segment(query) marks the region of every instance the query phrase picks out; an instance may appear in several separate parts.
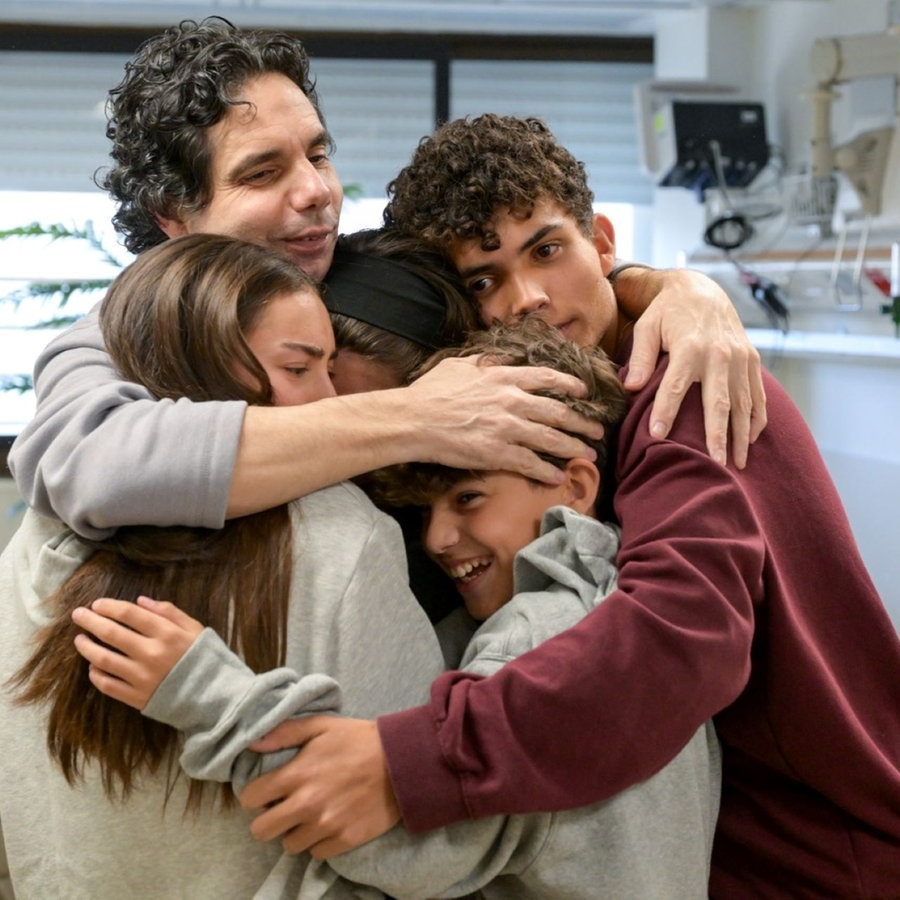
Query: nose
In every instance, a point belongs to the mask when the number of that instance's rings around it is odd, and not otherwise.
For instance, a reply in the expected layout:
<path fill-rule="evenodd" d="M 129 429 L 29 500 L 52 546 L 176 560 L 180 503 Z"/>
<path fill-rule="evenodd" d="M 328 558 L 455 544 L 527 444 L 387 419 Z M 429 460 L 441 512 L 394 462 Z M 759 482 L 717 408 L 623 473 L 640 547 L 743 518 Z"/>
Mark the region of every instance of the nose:
<path fill-rule="evenodd" d="M 458 543 L 459 538 L 454 517 L 446 507 L 435 504 L 430 509 L 424 530 L 423 543 L 428 554 L 435 557 L 441 556 Z"/>
<path fill-rule="evenodd" d="M 518 276 L 509 283 L 508 288 L 511 292 L 510 303 L 510 308 L 513 316 L 518 318 L 537 311 L 549 304 L 549 299 L 543 287 L 537 279 L 526 276 Z"/>
<path fill-rule="evenodd" d="M 333 201 L 333 187 L 327 177 L 328 173 L 317 168 L 308 160 L 304 159 L 298 165 L 290 186 L 290 202 L 292 207 L 298 211 L 326 206 Z"/>
<path fill-rule="evenodd" d="M 320 399 L 338 396 L 330 373 L 326 370 L 321 376 L 320 395 L 321 393 Z"/>

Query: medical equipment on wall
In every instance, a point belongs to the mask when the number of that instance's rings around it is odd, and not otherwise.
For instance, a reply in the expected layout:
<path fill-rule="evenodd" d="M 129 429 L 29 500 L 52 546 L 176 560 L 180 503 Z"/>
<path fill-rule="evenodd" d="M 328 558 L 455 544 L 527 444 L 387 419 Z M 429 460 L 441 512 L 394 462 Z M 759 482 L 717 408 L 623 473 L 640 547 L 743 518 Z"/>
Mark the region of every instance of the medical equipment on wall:
<path fill-rule="evenodd" d="M 830 221 L 834 214 L 837 191 L 834 187 L 837 173 L 841 173 L 855 190 L 864 219 L 858 244 L 852 282 L 853 291 L 860 301 L 863 265 L 872 219 L 882 212 L 882 196 L 896 123 L 867 130 L 836 146 L 832 140 L 832 110 L 835 100 L 841 96 L 834 86 L 864 79 L 891 78 L 893 91 L 891 117 L 897 116 L 897 80 L 900 75 L 900 33 L 888 31 L 881 33 L 822 38 L 814 41 L 808 62 L 817 86 L 808 96 L 812 103 L 811 167 L 809 183 L 811 192 L 822 199 L 821 217 L 829 222 L 822 234 L 830 234 Z M 842 307 L 860 309 L 860 303 L 848 305 L 841 300 L 840 273 L 848 230 L 847 220 L 838 236 L 832 268 L 832 287 Z M 897 302 L 881 311 L 891 314 L 897 324 Z"/>
<path fill-rule="evenodd" d="M 810 66 L 817 85 L 809 96 L 813 105 L 811 150 L 812 178 L 814 184 L 828 183 L 837 171 L 841 171 L 856 191 L 863 211 L 872 217 L 881 213 L 882 193 L 888 158 L 895 129 L 894 124 L 864 132 L 843 144 L 834 146 L 831 136 L 831 114 L 833 102 L 840 96 L 833 86 L 861 79 L 890 75 L 895 81 L 895 114 L 896 110 L 896 80 L 900 73 L 900 34 L 892 32 L 842 37 L 822 38 L 815 41 L 810 54 Z"/>
<path fill-rule="evenodd" d="M 641 161 L 644 169 L 654 176 L 658 185 L 692 189 L 701 201 L 707 189 L 714 187 L 747 187 L 768 164 L 770 153 L 766 135 L 764 111 L 761 103 L 721 98 L 726 94 L 735 93 L 736 88 L 699 81 L 647 81 L 637 85 L 635 97 L 640 127 Z"/>
<path fill-rule="evenodd" d="M 701 81 L 647 81 L 636 86 L 635 99 L 640 129 L 641 165 L 653 175 L 659 187 L 683 187 L 693 191 L 699 202 L 706 204 L 712 193 L 726 205 L 714 215 L 704 234 L 705 242 L 721 251 L 735 267 L 753 299 L 763 310 L 772 327 L 787 331 L 789 312 L 778 287 L 733 258 L 731 252 L 744 245 L 754 234 L 753 220 L 759 215 L 766 217 L 781 211 L 780 204 L 756 205 L 755 213 L 732 202 L 730 191 L 748 188 L 769 164 L 771 152 L 766 133 L 764 107 L 758 102 L 733 99 L 729 95 L 738 93 L 735 87 Z"/>

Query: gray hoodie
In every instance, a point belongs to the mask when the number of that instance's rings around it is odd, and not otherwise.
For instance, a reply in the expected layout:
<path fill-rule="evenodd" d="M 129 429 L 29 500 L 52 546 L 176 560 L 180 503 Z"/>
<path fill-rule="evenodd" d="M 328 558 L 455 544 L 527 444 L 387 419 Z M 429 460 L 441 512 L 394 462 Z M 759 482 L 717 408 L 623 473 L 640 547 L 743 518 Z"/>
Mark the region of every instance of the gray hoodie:
<path fill-rule="evenodd" d="M 184 815 L 184 779 L 180 779 L 166 804 L 166 774 L 147 775 L 126 802 L 112 802 L 105 796 L 96 766 L 86 765 L 82 782 L 70 787 L 47 753 L 45 711 L 37 706 L 15 706 L 7 692 L 0 694 L 0 815 L 16 900 L 140 898 L 144 900 L 250 898 L 258 892 L 282 856 L 279 843 L 259 844 L 248 831 L 252 816 L 239 809 L 224 812 L 206 805 L 199 815 Z M 369 718 L 426 701 L 430 684 L 443 667 L 433 629 L 408 588 L 402 540 L 397 523 L 377 510 L 355 485 L 341 484 L 311 494 L 289 505 L 295 538 L 285 668 L 258 677 L 247 696 L 230 688 L 227 669 L 221 669 L 215 685 L 192 679 L 189 686 L 192 702 L 215 715 L 224 728 L 215 737 L 228 749 L 230 717 L 234 708 L 248 702 L 258 710 L 273 697 L 286 697 L 292 712 L 341 711 Z M 36 630 L 49 619 L 43 601 L 66 580 L 90 552 L 78 538 L 55 522 L 30 511 L 0 559 L 0 680 L 6 680 L 24 662 Z M 263 731 L 269 719 L 254 715 L 255 730 L 241 731 L 244 743 Z M 290 857 L 295 874 L 309 857 Z M 251 777 L 255 770 L 252 758 L 243 775 Z"/>
<path fill-rule="evenodd" d="M 561 813 L 500 817 L 461 823 L 424 835 L 411 835 L 400 827 L 354 851 L 304 867 L 301 878 L 291 857 L 282 859 L 258 897 L 285 897 L 291 883 L 302 900 L 381 897 L 378 891 L 361 886 L 372 885 L 400 900 L 464 896 L 479 889 L 484 897 L 510 900 L 615 897 L 683 900 L 706 897 L 711 848 L 720 790 L 720 750 L 710 723 L 699 730 L 679 755 L 656 775 L 601 804 Z M 464 669 L 487 676 L 512 659 L 577 622 L 616 586 L 617 530 L 562 506 L 546 512 L 540 537 L 518 553 L 515 565 L 515 597 L 479 627 L 469 642 L 461 663 Z M 290 674 L 281 670 L 281 682 L 269 697 L 261 681 L 222 648 L 211 649 L 219 640 L 209 632 L 182 659 L 145 708 L 145 713 L 186 729 L 184 764 L 195 778 L 241 779 L 246 768 L 256 763 L 238 750 L 290 713 Z M 227 722 L 221 721 L 216 709 L 228 704 Z M 196 690 L 202 684 L 204 695 L 198 703 Z M 209 691 L 221 697 L 210 703 Z"/>

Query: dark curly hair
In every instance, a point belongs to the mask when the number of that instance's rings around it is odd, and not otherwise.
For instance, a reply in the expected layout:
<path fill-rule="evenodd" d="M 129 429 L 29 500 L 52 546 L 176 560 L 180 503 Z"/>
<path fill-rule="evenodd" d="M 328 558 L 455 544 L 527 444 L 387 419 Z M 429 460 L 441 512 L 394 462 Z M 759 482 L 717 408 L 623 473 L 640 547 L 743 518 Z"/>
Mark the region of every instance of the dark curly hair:
<path fill-rule="evenodd" d="M 497 248 L 493 223 L 499 210 L 510 210 L 513 215 L 528 219 L 537 200 L 552 199 L 573 215 L 587 236 L 592 233 L 592 193 L 588 186 L 584 165 L 567 152 L 541 119 L 486 114 L 475 118 L 460 119 L 447 123 L 420 141 L 411 161 L 388 186 L 389 201 L 384 213 L 385 224 L 418 236 L 443 251 L 455 240 L 480 239 L 485 250 Z"/>
<path fill-rule="evenodd" d="M 155 214 L 168 214 L 175 210 L 197 211 L 211 200 L 210 153 L 205 130 L 219 122 L 236 103 L 235 94 L 249 80 L 269 72 L 281 73 L 297 85 L 310 100 L 324 125 L 305 49 L 299 40 L 282 34 L 240 30 L 221 17 L 209 17 L 198 23 L 189 19 L 142 44 L 134 58 L 126 64 L 124 80 L 110 91 L 107 102 L 107 137 L 114 143 L 110 153 L 115 165 L 95 175 L 96 184 L 107 191 L 119 205 L 113 221 L 128 250 L 136 254 L 167 239 L 155 220 Z"/>
<path fill-rule="evenodd" d="M 534 392 L 559 400 L 586 418 L 604 425 L 604 435 L 596 441 L 577 435 L 597 452 L 596 466 L 602 471 L 606 468 L 612 438 L 627 409 L 627 400 L 615 366 L 600 347 L 582 347 L 568 340 L 557 330 L 536 316 L 528 316 L 509 324 L 498 323 L 486 330 L 472 333 L 463 345 L 438 351 L 413 376 L 420 377 L 444 359 L 454 357 L 483 356 L 486 364 L 522 366 L 544 366 L 578 377 L 586 384 L 587 394 L 581 398 L 555 391 Z M 378 469 L 372 476 L 372 490 L 378 503 L 388 506 L 423 506 L 461 480 L 474 473 L 433 463 L 408 463 Z M 566 460 L 542 454 L 543 458 L 561 468 L 565 466 Z M 603 478 L 603 487 L 609 479 Z"/>

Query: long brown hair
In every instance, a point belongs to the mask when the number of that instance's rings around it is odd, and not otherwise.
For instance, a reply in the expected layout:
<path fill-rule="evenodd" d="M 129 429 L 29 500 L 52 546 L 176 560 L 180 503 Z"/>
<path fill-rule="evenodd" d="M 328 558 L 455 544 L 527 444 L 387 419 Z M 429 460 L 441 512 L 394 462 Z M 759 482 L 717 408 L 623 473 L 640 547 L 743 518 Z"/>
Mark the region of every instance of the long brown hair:
<path fill-rule="evenodd" d="M 47 745 L 71 785 L 78 781 L 87 761 L 97 761 L 107 796 L 127 798 L 142 771 L 155 772 L 167 766 L 169 791 L 177 775 L 178 732 L 99 692 L 88 681 L 88 664 L 74 651 L 73 640 L 79 629 L 71 622 L 71 611 L 104 595 L 133 601 L 141 594 L 170 601 L 216 631 L 257 672 L 283 664 L 292 554 L 291 527 L 287 506 L 229 521 L 222 529 L 138 526 L 119 529 L 111 539 L 96 543 L 93 555 L 45 602 L 54 620 L 37 634 L 34 652 L 10 682 L 18 691 L 18 702 L 48 704 Z M 103 302 L 100 315 L 104 338 L 115 365 L 125 378 L 143 384 L 161 399 L 239 400 L 262 405 L 272 403 L 271 383 L 243 337 L 268 301 L 283 293 L 316 290 L 314 282 L 291 262 L 246 242 L 210 235 L 191 235 L 148 250 L 115 280 Z M 187 808 L 200 809 L 203 782 L 191 781 Z M 234 802 L 228 785 L 220 791 L 224 805 Z M 238 377 L 239 366 L 250 377 Z"/>

